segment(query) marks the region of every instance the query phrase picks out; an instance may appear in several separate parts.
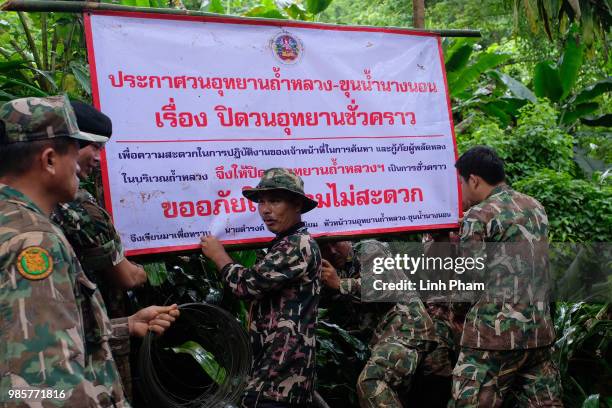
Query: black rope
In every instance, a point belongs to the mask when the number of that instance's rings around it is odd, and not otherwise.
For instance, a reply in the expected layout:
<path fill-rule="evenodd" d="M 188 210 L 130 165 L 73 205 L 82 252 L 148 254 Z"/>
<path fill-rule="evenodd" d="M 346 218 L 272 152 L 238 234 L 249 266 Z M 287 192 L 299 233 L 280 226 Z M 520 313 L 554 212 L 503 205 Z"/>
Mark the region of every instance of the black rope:
<path fill-rule="evenodd" d="M 148 406 L 169 408 L 180 407 L 192 408 L 203 407 L 219 408 L 238 401 L 245 388 L 252 361 L 252 354 L 248 335 L 238 320 L 228 312 L 220 307 L 205 303 L 190 303 L 179 306 L 180 316 L 162 337 L 150 332 L 145 336 L 139 355 L 140 386 Z M 218 384 L 211 379 L 210 384 L 190 384 L 180 379 L 180 368 L 174 367 L 174 371 L 168 368 L 168 360 L 173 355 L 167 350 L 188 340 L 196 342 L 213 355 L 215 360 L 225 372 L 225 378 Z M 180 386 L 171 388 L 167 387 L 168 381 Z"/>

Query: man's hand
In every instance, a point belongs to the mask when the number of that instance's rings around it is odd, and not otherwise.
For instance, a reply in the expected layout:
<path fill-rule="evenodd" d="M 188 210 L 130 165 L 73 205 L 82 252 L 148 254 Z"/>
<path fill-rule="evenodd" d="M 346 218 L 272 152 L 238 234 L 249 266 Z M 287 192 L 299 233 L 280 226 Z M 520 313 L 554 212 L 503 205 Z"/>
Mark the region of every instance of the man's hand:
<path fill-rule="evenodd" d="M 203 254 L 214 262 L 219 270 L 220 270 L 226 265 L 233 262 L 225 250 L 223 246 L 217 238 L 213 236 L 201 236 L 201 249 Z"/>
<path fill-rule="evenodd" d="M 163 334 L 171 325 L 180 314 L 177 304 L 174 304 L 170 306 L 151 306 L 143 309 L 128 317 L 128 320 L 130 335 L 138 337 L 144 337 L 149 330 L 154 332 L 159 335 Z"/>
<path fill-rule="evenodd" d="M 322 274 L 321 278 L 324 285 L 330 288 L 334 289 L 339 290 L 340 286 L 340 279 L 335 268 L 326 260 L 324 258 L 322 261 Z"/>

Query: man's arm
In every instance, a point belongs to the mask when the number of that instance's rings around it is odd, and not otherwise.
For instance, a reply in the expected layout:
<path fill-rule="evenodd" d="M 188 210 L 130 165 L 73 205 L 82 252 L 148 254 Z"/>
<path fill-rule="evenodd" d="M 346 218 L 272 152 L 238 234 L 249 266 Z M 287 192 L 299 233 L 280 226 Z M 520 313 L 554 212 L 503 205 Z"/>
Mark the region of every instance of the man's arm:
<path fill-rule="evenodd" d="M 147 276 L 145 270 L 139 265 L 133 263 L 126 258 L 123 258 L 120 262 L 106 269 L 106 273 L 118 287 L 125 289 L 129 289 L 141 286 L 147 281 Z"/>
<path fill-rule="evenodd" d="M 274 291 L 281 287 L 287 282 L 295 279 L 307 271 L 310 258 L 312 254 L 308 237 L 301 235 L 295 235 L 285 239 L 271 249 L 261 261 L 257 262 L 252 268 L 247 268 L 237 263 L 233 263 L 224 250 L 220 254 L 218 246 L 222 245 L 215 237 L 209 237 L 203 238 L 202 249 L 205 255 L 210 257 L 218 266 L 225 263 L 221 269 L 222 276 L 237 297 L 245 299 L 263 297 L 266 292 Z"/>
<path fill-rule="evenodd" d="M 329 261 L 322 259 L 322 270 L 321 279 L 324 284 L 328 287 L 339 291 L 341 295 L 347 296 L 351 296 L 357 299 L 360 299 L 361 283 L 361 277 L 340 278 L 337 271 Z"/>
<path fill-rule="evenodd" d="M 96 269 L 103 270 L 116 286 L 125 289 L 129 289 L 140 286 L 146 282 L 147 278 L 146 273 L 142 267 L 133 263 L 126 259 L 120 237 L 113 223 L 109 214 L 99 205 L 92 199 L 82 201 L 82 210 L 86 213 L 81 215 L 81 222 L 89 225 L 82 225 L 84 231 L 91 231 L 92 235 L 99 235 L 106 236 L 108 240 L 104 246 L 100 250 L 108 246 L 108 256 L 101 257 Z"/>

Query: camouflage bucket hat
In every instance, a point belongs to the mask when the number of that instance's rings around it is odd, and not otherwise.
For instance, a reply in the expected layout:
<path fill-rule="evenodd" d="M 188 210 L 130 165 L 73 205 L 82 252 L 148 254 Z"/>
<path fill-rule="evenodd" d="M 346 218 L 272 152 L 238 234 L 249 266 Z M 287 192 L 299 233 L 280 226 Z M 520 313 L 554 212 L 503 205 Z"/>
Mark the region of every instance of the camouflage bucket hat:
<path fill-rule="evenodd" d="M 256 188 L 249 188 L 242 191 L 243 196 L 252 201 L 258 202 L 258 194 L 261 192 L 279 190 L 286 191 L 300 198 L 303 202 L 302 213 L 305 213 L 317 207 L 318 202 L 307 197 L 304 192 L 304 183 L 302 179 L 289 170 L 284 168 L 271 168 L 266 170 L 259 183 Z"/>
<path fill-rule="evenodd" d="M 67 97 L 62 95 L 50 97 L 31 97 L 12 100 L 0 106 L 0 119 L 5 123 L 5 138 L 0 142 L 4 144 L 19 142 L 27 142 L 50 139 L 60 137 L 69 137 L 81 141 L 82 145 L 90 143 L 104 143 L 109 139 L 103 136 L 81 131 L 78 127 L 74 111 Z"/>

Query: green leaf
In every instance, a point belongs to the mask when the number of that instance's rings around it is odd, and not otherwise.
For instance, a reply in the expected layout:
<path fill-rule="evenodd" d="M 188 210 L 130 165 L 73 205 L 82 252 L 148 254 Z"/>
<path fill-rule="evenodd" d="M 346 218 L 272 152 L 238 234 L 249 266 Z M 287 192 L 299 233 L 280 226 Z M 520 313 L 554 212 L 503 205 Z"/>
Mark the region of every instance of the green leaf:
<path fill-rule="evenodd" d="M 309 20 L 309 16 L 303 8 L 299 5 L 294 3 L 290 6 L 285 8 L 284 11 L 288 14 L 290 18 L 297 20 Z"/>
<path fill-rule="evenodd" d="M 565 125 L 571 125 L 580 118 L 588 115 L 596 111 L 599 107 L 599 103 L 590 102 L 592 103 L 586 103 L 580 104 L 572 108 L 572 110 L 566 111 L 563 115 L 561 123 Z"/>
<path fill-rule="evenodd" d="M 594 394 L 589 396 L 583 401 L 582 408 L 599 408 L 600 404 L 599 403 L 600 398 L 599 394 Z"/>
<path fill-rule="evenodd" d="M 612 91 L 612 77 L 609 77 L 596 82 L 580 91 L 575 97 L 573 101 L 575 103 L 580 103 L 589 101 L 602 94 Z"/>
<path fill-rule="evenodd" d="M 148 0 L 121 0 L 118 2 L 122 5 L 136 7 L 145 7 L 147 8 L 151 6 L 150 1 Z"/>
<path fill-rule="evenodd" d="M 84 91 L 89 95 L 91 95 L 91 91 L 89 71 L 85 66 L 74 61 L 71 61 L 69 66 L 77 81 Z"/>
<path fill-rule="evenodd" d="M 583 62 L 584 48 L 585 48 L 579 36 L 577 27 L 573 25 L 568 36 L 564 51 L 559 64 L 559 71 L 563 92 L 560 99 L 563 100 L 569 95 L 576 81 Z"/>
<path fill-rule="evenodd" d="M 143 265 L 145 271 L 147 275 L 147 280 L 151 286 L 159 286 L 163 284 L 168 278 L 168 272 L 164 262 L 151 262 Z"/>
<path fill-rule="evenodd" d="M 579 118 L 584 125 L 593 126 L 612 127 L 612 114 L 605 114 L 598 116 L 591 116 Z"/>
<path fill-rule="evenodd" d="M 496 98 L 489 101 L 484 101 L 479 104 L 480 109 L 489 115 L 497 118 L 501 121 L 502 127 L 506 127 L 519 115 L 519 111 L 528 101 L 523 99 L 513 98 Z"/>
<path fill-rule="evenodd" d="M 473 44 L 465 44 L 460 47 L 452 52 L 447 58 L 445 65 L 447 74 L 459 71 L 465 68 L 469 60 L 469 58 L 473 50 Z"/>
<path fill-rule="evenodd" d="M 225 369 L 217 363 L 212 353 L 206 351 L 199 343 L 192 341 L 188 341 L 179 346 L 173 347 L 170 349 L 176 353 L 183 353 L 191 355 L 203 369 L 210 378 L 218 384 L 222 384 L 225 380 L 227 375 Z"/>
<path fill-rule="evenodd" d="M 39 96 L 44 97 L 49 96 L 45 91 L 37 87 L 22 81 L 10 78 L 4 76 L 0 76 L 0 84 L 16 85 L 26 89 L 31 95 L 29 96 Z"/>
<path fill-rule="evenodd" d="M 257 252 L 254 250 L 242 250 L 240 251 L 234 251 L 230 252 L 230 255 L 234 261 L 248 268 L 254 265 L 256 261 L 257 257 Z"/>
<path fill-rule="evenodd" d="M 16 96 L 12 94 L 6 92 L 2 90 L 0 90 L 0 101 L 8 101 L 16 98 Z"/>
<path fill-rule="evenodd" d="M 287 19 L 287 17 L 285 16 L 277 9 L 268 8 L 264 6 L 257 6 L 247 11 L 244 15 L 250 17 L 270 18 L 279 19 Z"/>
<path fill-rule="evenodd" d="M 23 68 L 27 68 L 27 64 L 26 66 L 27 61 L 21 60 L 15 60 L 13 61 L 4 61 L 0 62 L 0 73 L 5 74 L 5 73 L 9 73 L 9 74 L 14 70 Z"/>
<path fill-rule="evenodd" d="M 470 86 L 479 78 L 482 73 L 501 64 L 510 58 L 510 54 L 487 53 L 483 53 L 478 56 L 477 61 L 464 69 L 453 83 L 448 85 L 451 89 L 451 95 L 456 97 L 456 95 Z"/>
<path fill-rule="evenodd" d="M 488 114 L 490 116 L 496 117 L 501 122 L 502 128 L 506 128 L 510 123 L 512 119 L 509 114 L 502 109 L 498 103 L 494 102 L 491 102 L 480 105 L 481 110 Z"/>
<path fill-rule="evenodd" d="M 305 5 L 306 11 L 312 14 L 318 14 L 325 10 L 330 4 L 331 4 L 332 0 L 306 0 Z"/>
<path fill-rule="evenodd" d="M 563 94 L 559 71 L 556 67 L 554 67 L 550 61 L 543 61 L 536 65 L 534 76 L 534 89 L 537 97 L 546 97 L 553 102 L 558 102 Z"/>
<path fill-rule="evenodd" d="M 534 93 L 527 87 L 517 80 L 508 75 L 497 70 L 489 71 L 489 74 L 500 82 L 504 84 L 509 91 L 517 98 L 527 100 L 533 103 L 537 103 L 537 99 Z"/>
<path fill-rule="evenodd" d="M 223 14 L 225 13 L 225 9 L 222 4 L 220 0 L 211 0 L 209 5 L 208 7 L 208 11 L 214 13 Z"/>

